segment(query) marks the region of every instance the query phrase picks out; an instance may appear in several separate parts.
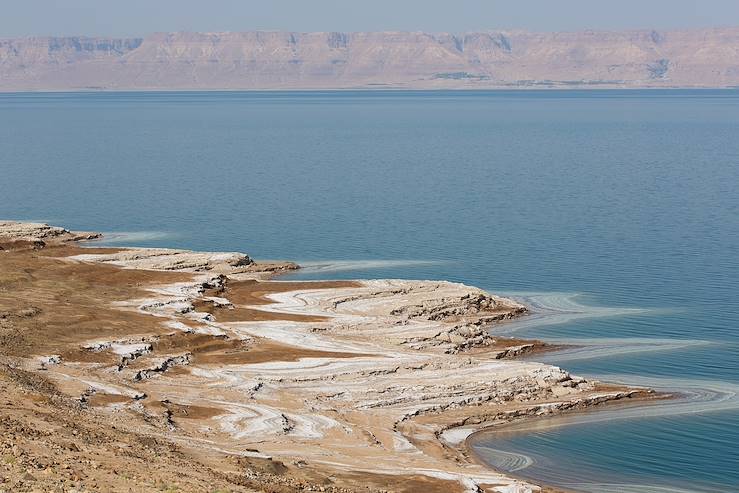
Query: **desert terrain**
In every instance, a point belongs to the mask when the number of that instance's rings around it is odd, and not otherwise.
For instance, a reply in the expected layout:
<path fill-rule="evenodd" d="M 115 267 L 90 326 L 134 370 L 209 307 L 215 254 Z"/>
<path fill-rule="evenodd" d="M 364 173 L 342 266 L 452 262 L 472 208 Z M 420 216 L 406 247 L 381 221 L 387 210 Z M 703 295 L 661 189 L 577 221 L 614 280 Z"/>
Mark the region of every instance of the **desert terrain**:
<path fill-rule="evenodd" d="M 0 91 L 167 90 L 398 89 L 583 88 L 722 88 L 739 86 L 739 27 L 664 31 L 653 30 L 556 32 L 495 31 L 459 33 L 391 32 L 279 32 L 155 33 L 142 38 L 56 37 L 0 38 Z"/>
<path fill-rule="evenodd" d="M 0 222 L 0 491 L 254 491 L 287 492 L 307 491 L 480 492 L 518 493 L 548 490 L 493 471 L 478 463 L 465 444 L 468 437 L 480 429 L 652 395 L 647 390 L 622 388 L 583 379 L 556 367 L 515 358 L 546 349 L 541 343 L 495 336 L 495 325 L 526 314 L 525 306 L 469 286 L 441 281 L 372 280 L 340 281 L 281 281 L 278 274 L 298 268 L 290 262 L 259 263 L 244 254 L 143 248 L 103 248 L 89 241 L 99 236 L 41 224 Z"/>

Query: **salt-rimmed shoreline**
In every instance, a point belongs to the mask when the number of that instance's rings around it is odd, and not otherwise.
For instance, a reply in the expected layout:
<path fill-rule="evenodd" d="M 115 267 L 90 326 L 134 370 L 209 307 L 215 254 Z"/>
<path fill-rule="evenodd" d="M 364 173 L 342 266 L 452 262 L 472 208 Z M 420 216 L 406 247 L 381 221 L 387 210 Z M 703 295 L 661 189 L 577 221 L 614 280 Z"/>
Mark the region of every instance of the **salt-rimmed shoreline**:
<path fill-rule="evenodd" d="M 465 491 L 538 491 L 537 487 L 479 466 L 469 456 L 458 429 L 480 429 L 499 422 L 529 416 L 549 415 L 640 395 L 640 391 L 600 386 L 549 365 L 507 359 L 514 343 L 488 333 L 488 325 L 525 313 L 523 305 L 465 285 L 438 281 L 376 280 L 332 285 L 326 282 L 304 283 L 277 282 L 261 283 L 255 281 L 294 266 L 277 264 L 263 267 L 241 253 L 204 253 L 162 249 L 98 249 L 65 257 L 67 262 L 139 270 L 191 273 L 193 281 L 148 287 L 149 298 L 116 303 L 116 308 L 159 317 L 175 334 L 136 334 L 154 349 L 112 369 L 103 365 L 65 360 L 53 365 L 48 373 L 70 395 L 114 389 L 117 396 L 131 396 L 131 403 L 114 402 L 109 409 L 131 412 L 162 402 L 213 410 L 214 414 L 196 423 L 168 421 L 172 440 L 197 439 L 205 426 L 216 450 L 252 450 L 285 461 L 302 461 L 335 474 L 400 474 L 454 482 Z M 229 343 L 232 352 L 204 359 L 186 339 L 197 336 Z M 93 343 L 101 348 L 122 346 L 119 340 L 93 340 L 79 343 L 82 352 Z M 158 346 L 166 338 L 186 341 L 177 352 L 162 351 Z M 297 350 L 296 356 L 269 356 L 270 344 Z M 77 236 L 57 231 L 51 238 L 73 240 Z M 261 351 L 268 356 L 252 362 L 250 352 Z M 242 357 L 236 348 L 247 348 Z"/>

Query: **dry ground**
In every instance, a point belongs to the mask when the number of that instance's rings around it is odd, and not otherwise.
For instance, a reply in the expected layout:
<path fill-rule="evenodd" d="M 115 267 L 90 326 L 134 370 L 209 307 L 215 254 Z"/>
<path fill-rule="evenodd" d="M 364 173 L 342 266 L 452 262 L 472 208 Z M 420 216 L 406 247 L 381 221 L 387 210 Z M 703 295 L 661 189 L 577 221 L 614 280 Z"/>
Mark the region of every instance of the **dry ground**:
<path fill-rule="evenodd" d="M 393 476 L 358 474 L 339 478 L 272 460 L 203 453 L 196 447 L 179 446 L 148 431 L 157 430 L 157 423 L 136 423 L 140 416 L 102 412 L 99 408 L 122 397 L 96 393 L 84 405 L 59 391 L 41 372 L 23 369 L 22 359 L 36 355 L 59 354 L 67 361 L 108 363 L 112 355 L 79 350 L 80 344 L 86 340 L 127 337 L 137 334 L 161 334 L 158 344 L 161 350 L 188 349 L 197 361 L 260 362 L 318 356 L 321 352 L 265 341 L 243 346 L 237 341 L 227 341 L 200 334 L 173 333 L 154 316 L 112 308 L 111 303 L 145 296 L 144 286 L 191 280 L 191 273 L 128 270 L 101 264 L 71 263 L 57 258 L 83 253 L 97 253 L 96 249 L 62 246 L 33 250 L 34 245 L 15 242 L 0 253 L 0 492 L 82 491 L 141 492 L 158 491 L 231 492 L 254 491 L 283 492 L 312 491 L 409 491 L 446 492 L 460 489 L 456 482 L 409 477 L 400 482 Z M 300 289 L 301 283 L 257 283 L 246 281 L 235 283 L 229 296 L 239 303 L 267 303 L 263 295 L 280 290 Z M 199 419 L 217 414 L 220 410 L 173 405 L 167 406 L 172 420 Z M 278 317 L 267 311 L 237 309 L 236 320 L 269 320 Z M 343 357 L 341 353 L 325 353 L 321 356 Z M 109 254 L 113 249 L 100 249 Z"/>

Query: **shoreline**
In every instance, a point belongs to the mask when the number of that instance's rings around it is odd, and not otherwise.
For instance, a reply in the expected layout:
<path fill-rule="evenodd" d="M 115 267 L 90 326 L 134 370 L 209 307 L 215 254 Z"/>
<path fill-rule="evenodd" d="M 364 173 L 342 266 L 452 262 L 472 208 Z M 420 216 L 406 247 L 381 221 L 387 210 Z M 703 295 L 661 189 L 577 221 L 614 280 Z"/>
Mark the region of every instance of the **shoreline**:
<path fill-rule="evenodd" d="M 661 92 L 696 91 L 713 91 L 734 92 L 739 91 L 739 86 L 734 85 L 722 86 L 616 86 L 601 85 L 597 87 L 589 86 L 571 86 L 563 85 L 554 87 L 538 86 L 492 86 L 487 88 L 479 87 L 419 88 L 403 87 L 370 87 L 364 86 L 340 88 L 282 88 L 260 89 L 199 89 L 195 88 L 167 89 L 152 88 L 148 89 L 63 89 L 55 90 L 51 89 L 29 90 L 0 90 L 0 95 L 87 94 L 139 94 L 150 93 L 165 94 L 169 93 L 256 94 L 315 93 L 349 93 L 353 92 L 372 93 L 381 93 L 385 92 L 394 93 L 413 92 L 431 93 L 460 92 L 464 93 L 507 92 L 572 92 L 577 91 L 597 93 L 628 92 L 640 91 Z"/>
<path fill-rule="evenodd" d="M 481 465 L 487 467 L 495 468 L 487 463 L 485 459 L 475 450 L 476 443 L 483 441 L 486 437 L 490 437 L 498 433 L 526 434 L 531 430 L 527 427 L 517 428 L 528 423 L 533 427 L 537 417 L 525 417 L 520 419 L 511 421 L 495 426 L 484 427 L 471 433 L 464 441 L 464 450 L 472 460 Z M 636 394 L 624 400 L 606 402 L 556 415 L 550 416 L 549 419 L 586 413 L 596 413 L 606 409 L 611 410 L 621 407 L 625 408 L 651 402 L 655 405 L 664 400 L 679 399 L 679 394 L 652 391 L 646 388 Z M 557 486 L 549 485 L 545 479 L 539 479 L 521 476 L 515 472 L 499 471 L 523 481 L 533 481 L 542 487 L 542 493 L 574 493 L 573 491 Z M 558 426 L 568 426 L 566 423 Z M 518 429 L 510 430 L 514 427 Z"/>
<path fill-rule="evenodd" d="M 47 378 L 57 391 L 91 411 L 116 418 L 116 427 L 154 435 L 182 446 L 200 442 L 201 450 L 187 452 L 202 462 L 211 462 L 220 452 L 277 467 L 283 474 L 246 472 L 259 485 L 316 480 L 315 475 L 330 479 L 331 488 L 351 488 L 356 482 L 394 491 L 408 491 L 407 484 L 450 491 L 540 492 L 538 486 L 480 465 L 469 441 L 495 424 L 564 413 L 629 399 L 648 391 L 591 382 L 554 367 L 514 358 L 550 349 L 544 342 L 492 336 L 487 327 L 527 313 L 524 306 L 468 286 L 437 281 L 280 281 L 266 280 L 297 266 L 291 263 L 258 264 L 244 254 L 191 252 L 181 250 L 104 247 L 81 248 L 76 242 L 98 237 L 44 226 L 0 222 L 0 248 L 18 263 L 20 271 L 33 262 L 45 262 L 45 276 L 57 268 L 90 276 L 90 282 L 104 282 L 119 293 L 99 300 L 101 290 L 86 294 L 92 325 L 70 336 L 67 317 L 56 304 L 14 312 L 5 318 L 33 333 L 33 317 L 52 317 L 63 342 L 48 341 L 49 324 L 36 344 L 33 339 L 0 357 L 14 359 L 21 369 Z M 57 289 L 62 280 L 43 285 L 44 292 Z M 462 429 L 478 428 L 456 442 Z M 101 320 L 115 328 L 100 332 Z"/>

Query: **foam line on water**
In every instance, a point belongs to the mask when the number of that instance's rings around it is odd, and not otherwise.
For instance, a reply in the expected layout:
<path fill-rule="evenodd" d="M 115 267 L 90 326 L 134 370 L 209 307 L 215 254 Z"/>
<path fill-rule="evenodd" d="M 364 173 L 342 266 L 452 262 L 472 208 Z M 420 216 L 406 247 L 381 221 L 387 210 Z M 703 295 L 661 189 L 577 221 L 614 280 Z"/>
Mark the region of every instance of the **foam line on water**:
<path fill-rule="evenodd" d="M 543 326 L 564 324 L 578 319 L 616 317 L 633 315 L 662 313 L 665 311 L 648 308 L 614 307 L 595 306 L 582 304 L 577 299 L 583 296 L 578 293 L 555 292 L 545 293 L 523 292 L 504 292 L 496 294 L 514 299 L 526 305 L 531 313 L 527 316 L 495 327 L 495 334 L 509 334 Z"/>
<path fill-rule="evenodd" d="M 597 376 L 602 380 L 617 382 L 626 382 L 630 385 L 652 388 L 658 391 L 680 394 L 679 397 L 661 402 L 657 405 L 642 404 L 621 410 L 604 410 L 607 419 L 618 419 L 621 413 L 625 419 L 648 417 L 673 416 L 735 410 L 739 409 L 739 384 L 717 380 L 639 376 L 633 375 L 606 374 Z"/>
<path fill-rule="evenodd" d="M 632 419 L 645 419 L 739 410 L 739 385 L 724 381 L 660 377 L 643 377 L 632 375 L 602 374 L 593 376 L 601 380 L 647 388 L 677 395 L 673 399 L 658 401 L 640 401 L 624 406 L 589 410 L 583 413 L 568 414 L 518 423 L 490 432 L 489 438 L 499 433 L 544 431 L 558 427 Z M 531 309 L 531 315 L 495 328 L 494 333 L 511 333 L 544 326 L 567 323 L 579 319 L 662 313 L 666 310 L 634 308 L 589 306 L 579 303 L 577 293 L 518 293 L 502 293 L 526 304 Z M 599 358 L 641 352 L 678 350 L 701 345 L 716 344 L 708 341 L 655 338 L 547 338 L 548 343 L 572 346 L 553 353 L 536 355 L 536 361 L 553 364 L 576 360 Z M 707 493 L 709 490 L 689 489 L 665 485 L 614 483 L 572 483 L 566 484 L 559 482 L 561 486 L 584 492 L 625 493 Z M 509 472 L 521 471 L 533 465 L 537 459 L 524 453 L 497 449 L 490 446 L 490 440 L 484 445 L 478 440 L 474 448 L 493 468 Z"/>
<path fill-rule="evenodd" d="M 298 262 L 301 267 L 301 273 L 327 273 L 349 271 L 357 271 L 381 269 L 387 269 L 419 266 L 436 265 L 444 263 L 443 261 L 431 260 L 334 260 L 332 261 L 308 261 Z"/>
<path fill-rule="evenodd" d="M 527 455 L 520 453 L 510 451 L 506 451 L 486 446 L 475 446 L 475 452 L 485 457 L 486 462 L 498 470 L 511 473 L 522 470 L 534 464 L 533 459 Z"/>
<path fill-rule="evenodd" d="M 600 375 L 599 378 L 606 381 L 622 383 L 628 381 L 629 385 L 654 389 L 658 391 L 677 394 L 674 398 L 661 401 L 638 401 L 627 406 L 607 407 L 599 409 L 591 409 L 586 412 L 567 414 L 517 423 L 503 428 L 499 432 L 514 432 L 539 431 L 573 425 L 632 419 L 639 419 L 709 413 L 739 409 L 739 385 L 715 380 L 701 380 L 655 377 L 641 377 L 630 375 Z M 490 431 L 491 435 L 499 431 Z"/>
<path fill-rule="evenodd" d="M 716 490 L 694 489 L 696 488 L 686 489 L 669 486 L 660 486 L 645 484 L 606 483 L 605 483 L 568 483 L 561 486 L 591 493 L 717 493 Z"/>
<path fill-rule="evenodd" d="M 163 231 L 133 231 L 131 232 L 103 232 L 103 237 L 99 240 L 93 242 L 97 245 L 129 244 L 164 240 L 176 237 L 176 235 L 172 233 Z"/>
<path fill-rule="evenodd" d="M 700 340 L 668 339 L 640 338 L 589 338 L 585 339 L 569 338 L 547 338 L 547 343 L 569 347 L 551 353 L 537 354 L 535 358 L 537 362 L 556 364 L 573 361 L 608 357 L 638 353 L 679 350 L 692 347 L 716 344 L 715 342 Z"/>
<path fill-rule="evenodd" d="M 643 401 L 623 407 L 592 409 L 585 412 L 556 416 L 517 423 L 484 433 L 487 438 L 478 438 L 474 446 L 475 451 L 493 468 L 510 473 L 523 470 L 535 464 L 536 458 L 523 453 L 506 450 L 501 450 L 489 445 L 496 434 L 505 433 L 545 432 L 552 429 L 576 425 L 631 419 L 644 419 L 708 413 L 739 409 L 739 385 L 731 383 L 711 380 L 697 380 L 674 378 L 637 377 L 630 375 L 602 375 L 603 379 L 620 382 L 628 380 L 630 384 L 646 387 L 665 392 L 680 392 L 679 397 L 658 402 Z M 612 492 L 627 493 L 647 492 L 652 493 L 712 493 L 718 490 L 686 489 L 671 486 L 661 485 L 618 483 L 567 483 L 557 482 L 559 486 L 590 493 Z M 484 446 L 482 440 L 487 441 Z"/>

